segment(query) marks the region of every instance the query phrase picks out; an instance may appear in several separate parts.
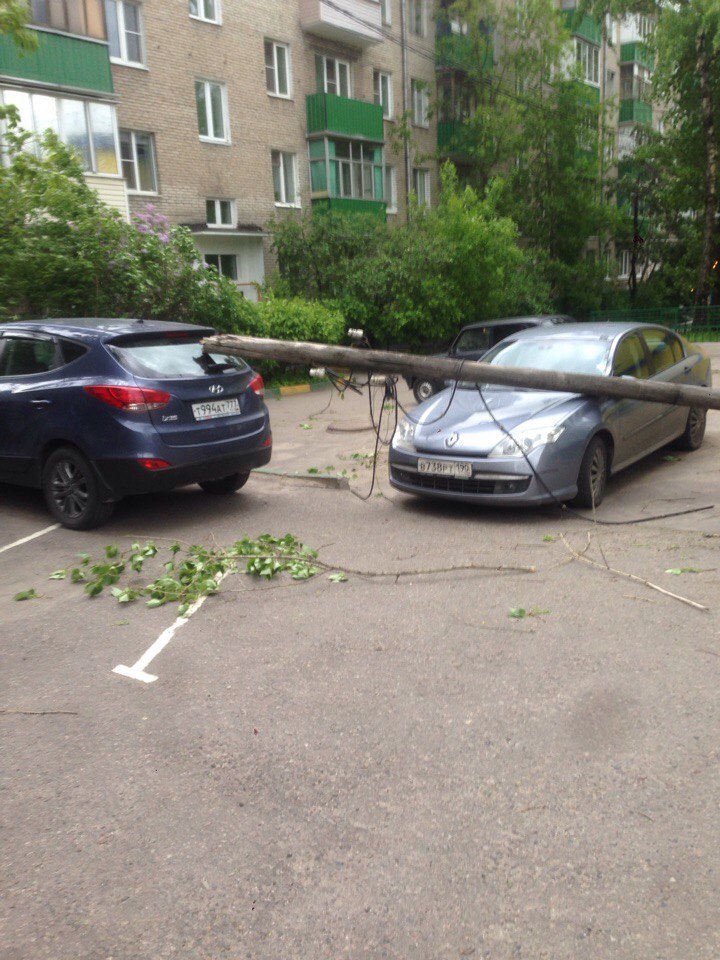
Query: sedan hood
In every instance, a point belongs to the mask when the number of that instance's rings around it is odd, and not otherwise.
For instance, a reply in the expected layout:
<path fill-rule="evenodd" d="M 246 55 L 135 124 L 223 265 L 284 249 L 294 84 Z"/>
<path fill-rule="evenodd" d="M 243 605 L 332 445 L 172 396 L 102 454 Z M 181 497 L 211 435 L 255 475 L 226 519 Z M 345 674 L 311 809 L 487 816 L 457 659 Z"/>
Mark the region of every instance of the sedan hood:
<path fill-rule="evenodd" d="M 415 445 L 418 451 L 430 453 L 477 455 L 487 455 L 505 435 L 493 421 L 477 391 L 470 389 L 458 389 L 446 414 L 441 416 L 450 401 L 451 391 L 446 389 L 415 409 L 411 416 L 422 421 L 415 429 Z M 531 420 L 537 419 L 550 426 L 563 422 L 586 399 L 578 395 L 564 393 L 485 387 L 482 393 L 494 417 L 508 432 Z M 459 436 L 449 448 L 444 441 L 454 433 Z"/>

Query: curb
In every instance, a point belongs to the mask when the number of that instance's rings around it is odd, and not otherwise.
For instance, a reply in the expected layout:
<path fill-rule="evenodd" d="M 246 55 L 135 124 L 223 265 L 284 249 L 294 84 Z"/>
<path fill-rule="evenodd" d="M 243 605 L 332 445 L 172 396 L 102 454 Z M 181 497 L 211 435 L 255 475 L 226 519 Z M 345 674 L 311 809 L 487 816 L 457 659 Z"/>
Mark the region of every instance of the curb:
<path fill-rule="evenodd" d="M 330 388 L 331 385 L 329 380 L 324 379 L 319 381 L 313 381 L 306 383 L 289 385 L 277 387 L 265 387 L 265 393 L 266 398 L 281 399 L 284 397 L 313 392 Z"/>
<path fill-rule="evenodd" d="M 338 489 L 349 489 L 349 480 L 345 477 L 330 476 L 319 474 L 312 474 L 302 471 L 285 471 L 277 469 L 267 468 L 256 468 L 252 473 L 274 476 L 287 479 L 303 480 L 307 480 Z"/>

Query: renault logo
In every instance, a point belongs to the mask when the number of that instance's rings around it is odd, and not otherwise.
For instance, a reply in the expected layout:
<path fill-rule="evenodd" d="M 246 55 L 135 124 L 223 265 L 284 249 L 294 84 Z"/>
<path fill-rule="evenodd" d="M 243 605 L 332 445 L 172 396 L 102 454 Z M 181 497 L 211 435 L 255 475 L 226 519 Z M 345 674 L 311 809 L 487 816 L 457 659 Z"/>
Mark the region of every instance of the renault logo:
<path fill-rule="evenodd" d="M 213 385 L 209 387 L 209 391 L 212 393 L 217 394 L 224 392 L 224 387 L 221 385 Z"/>
<path fill-rule="evenodd" d="M 446 447 L 450 448 L 454 446 L 457 442 L 459 438 L 459 433 L 454 432 L 446 438 L 445 443 Z"/>

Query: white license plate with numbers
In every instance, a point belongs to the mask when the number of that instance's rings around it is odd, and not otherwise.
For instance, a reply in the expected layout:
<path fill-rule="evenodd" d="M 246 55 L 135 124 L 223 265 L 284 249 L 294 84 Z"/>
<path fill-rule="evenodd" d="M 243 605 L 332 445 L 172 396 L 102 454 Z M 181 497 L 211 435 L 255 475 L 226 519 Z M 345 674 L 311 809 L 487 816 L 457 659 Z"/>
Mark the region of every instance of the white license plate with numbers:
<path fill-rule="evenodd" d="M 468 479 L 472 478 L 472 466 L 470 463 L 458 461 L 447 461 L 420 459 L 418 461 L 418 471 L 422 473 Z"/>
<path fill-rule="evenodd" d="M 240 413 L 240 406 L 237 398 L 207 401 L 192 404 L 193 415 L 196 421 L 201 421 L 236 415 Z"/>

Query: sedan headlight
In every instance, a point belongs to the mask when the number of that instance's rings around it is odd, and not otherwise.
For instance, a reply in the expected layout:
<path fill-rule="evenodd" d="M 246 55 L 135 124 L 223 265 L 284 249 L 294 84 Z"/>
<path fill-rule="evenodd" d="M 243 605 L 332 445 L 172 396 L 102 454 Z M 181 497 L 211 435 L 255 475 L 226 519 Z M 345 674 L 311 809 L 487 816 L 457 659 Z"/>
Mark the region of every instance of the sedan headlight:
<path fill-rule="evenodd" d="M 549 443 L 553 443 L 557 441 L 564 431 L 564 426 L 557 426 L 529 425 L 524 427 L 520 427 L 512 431 L 512 437 L 506 435 L 488 454 L 489 458 L 502 457 L 522 457 L 526 456 L 539 447 Z"/>
<path fill-rule="evenodd" d="M 415 452 L 414 442 L 415 424 L 406 418 L 403 418 L 398 424 L 393 437 L 393 445 L 396 449 L 411 452 Z"/>

